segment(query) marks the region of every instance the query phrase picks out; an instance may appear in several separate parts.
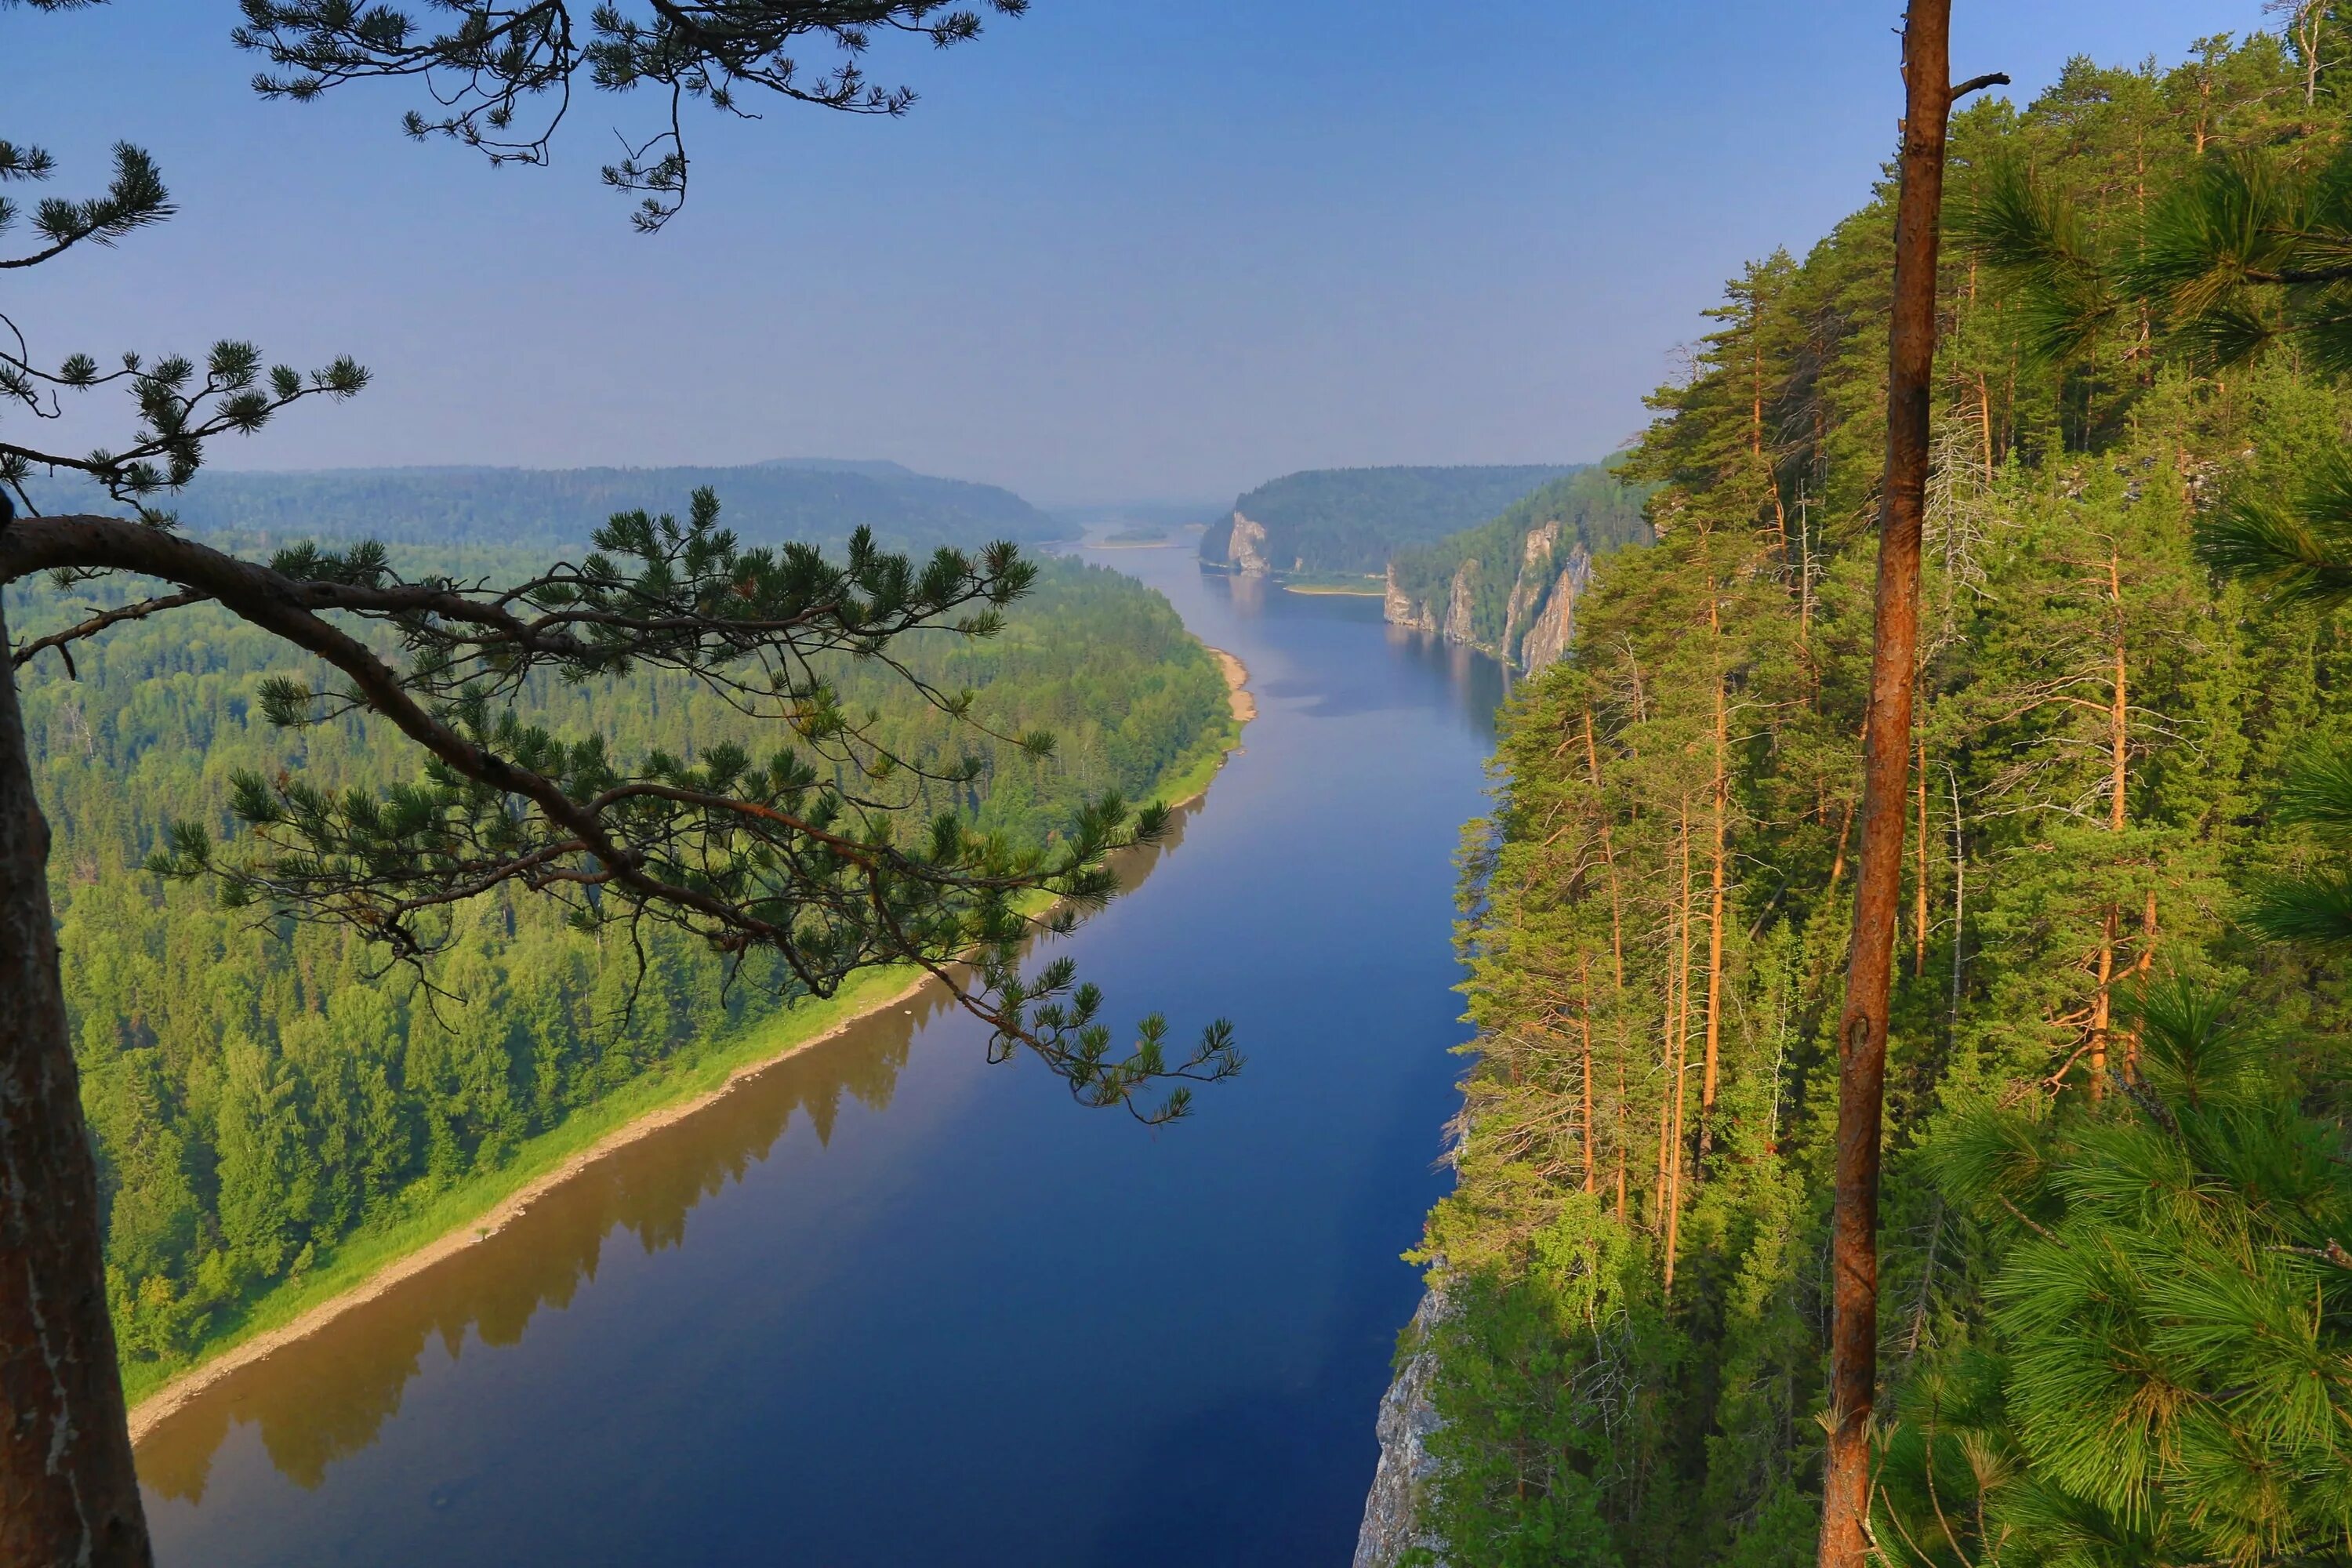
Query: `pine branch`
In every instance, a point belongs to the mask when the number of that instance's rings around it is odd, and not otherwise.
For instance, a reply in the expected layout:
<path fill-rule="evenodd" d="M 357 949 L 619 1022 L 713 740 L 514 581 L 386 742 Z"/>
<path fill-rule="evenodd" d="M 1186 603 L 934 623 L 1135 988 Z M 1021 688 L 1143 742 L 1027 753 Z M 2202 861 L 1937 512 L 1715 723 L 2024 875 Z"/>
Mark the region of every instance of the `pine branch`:
<path fill-rule="evenodd" d="M 982 0 L 978 6 L 951 6 L 940 0 L 646 0 L 635 10 L 606 3 L 576 16 L 577 0 L 435 0 L 435 8 L 455 14 L 428 26 L 410 9 L 384 4 L 361 9 L 339 0 L 242 0 L 243 22 L 231 36 L 239 47 L 265 57 L 273 68 L 255 76 L 253 86 L 263 97 L 308 101 L 352 82 L 374 79 L 414 80 L 422 86 L 432 107 L 409 111 L 403 127 L 412 138 L 447 137 L 500 163 L 545 164 L 571 105 L 575 79 L 616 95 L 649 85 L 666 97 L 665 127 L 601 170 L 605 184 L 643 196 L 633 221 L 641 231 L 657 231 L 683 206 L 690 170 L 681 114 L 689 99 L 737 118 L 757 118 L 741 102 L 750 91 L 836 112 L 896 118 L 914 106 L 914 89 L 870 81 L 862 62 L 877 32 L 900 34 L 945 49 L 980 36 L 982 8 L 1005 18 L 1025 15 L 1029 0 Z M 796 52 L 811 43 L 832 51 L 831 62 L 811 71 Z"/>

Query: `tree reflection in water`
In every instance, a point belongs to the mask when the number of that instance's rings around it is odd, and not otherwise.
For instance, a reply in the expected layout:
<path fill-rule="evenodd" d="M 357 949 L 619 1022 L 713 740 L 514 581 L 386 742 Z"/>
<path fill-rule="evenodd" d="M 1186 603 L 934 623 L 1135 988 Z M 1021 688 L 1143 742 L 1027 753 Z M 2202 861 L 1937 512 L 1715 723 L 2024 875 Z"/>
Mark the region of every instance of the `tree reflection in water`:
<path fill-rule="evenodd" d="M 472 1334 L 488 1348 L 518 1345 L 541 1307 L 567 1308 L 584 1282 L 593 1281 L 606 1242 L 625 1231 L 650 1255 L 683 1244 L 689 1212 L 769 1158 L 798 1113 L 804 1113 L 821 1146 L 829 1143 L 845 1094 L 876 1112 L 887 1109 L 918 1031 L 950 1006 L 944 989 L 933 984 L 908 1001 L 860 1019 L 835 1037 L 781 1059 L 689 1116 L 609 1153 L 539 1198 L 501 1229 L 340 1316 L 312 1334 L 221 1380 L 157 1425 L 138 1449 L 142 1483 L 164 1499 L 200 1503 L 214 1458 L 236 1424 L 257 1424 L 264 1448 L 278 1472 L 305 1489 L 318 1488 L 332 1462 L 367 1448 L 398 1408 L 435 1335 L 454 1361 Z M 1178 844 L 1197 805 L 1178 809 L 1164 844 L 1120 858 L 1120 881 L 1130 890 Z"/>

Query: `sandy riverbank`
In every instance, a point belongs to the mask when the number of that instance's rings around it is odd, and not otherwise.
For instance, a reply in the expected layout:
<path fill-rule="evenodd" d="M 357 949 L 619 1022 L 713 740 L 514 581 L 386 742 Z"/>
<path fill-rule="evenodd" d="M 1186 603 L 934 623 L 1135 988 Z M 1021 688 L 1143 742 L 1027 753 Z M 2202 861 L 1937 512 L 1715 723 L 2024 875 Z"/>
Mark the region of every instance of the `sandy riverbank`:
<path fill-rule="evenodd" d="M 340 1317 L 498 1232 L 530 1205 L 613 1153 L 698 1113 L 751 1078 L 794 1054 L 833 1039 L 872 1015 L 903 1005 L 931 981 L 929 975 L 915 975 L 907 984 L 813 1036 L 782 1043 L 775 1049 L 734 1068 L 718 1087 L 649 1111 L 623 1125 L 508 1194 L 482 1213 L 393 1260 L 354 1286 L 308 1309 L 288 1322 L 255 1335 L 186 1370 L 139 1402 L 129 1413 L 129 1433 L 134 1445 L 200 1394 L 237 1372 L 314 1333 Z M 1210 647 L 1227 683 L 1232 713 L 1237 723 L 1246 723 L 1257 714 L 1245 666 L 1230 653 Z M 1205 783 L 1175 805 L 1186 804 L 1206 794 Z"/>
<path fill-rule="evenodd" d="M 1255 699 L 1246 687 L 1250 673 L 1240 659 L 1225 650 L 1209 646 L 1207 649 L 1217 662 L 1228 686 L 1232 715 L 1238 723 L 1246 723 L 1257 716 Z"/>

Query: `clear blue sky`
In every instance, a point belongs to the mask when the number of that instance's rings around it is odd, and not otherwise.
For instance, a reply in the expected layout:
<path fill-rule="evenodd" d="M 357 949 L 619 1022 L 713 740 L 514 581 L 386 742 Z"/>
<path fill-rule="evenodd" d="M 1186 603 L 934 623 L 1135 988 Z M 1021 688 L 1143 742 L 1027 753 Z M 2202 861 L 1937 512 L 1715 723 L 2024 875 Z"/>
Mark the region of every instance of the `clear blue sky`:
<path fill-rule="evenodd" d="M 643 130 L 651 101 L 583 95 L 549 170 L 486 171 L 463 149 L 399 137 L 400 88 L 363 84 L 318 106 L 259 103 L 244 87 L 255 63 L 229 47 L 230 0 L 121 0 L 62 16 L 0 7 L 0 136 L 44 143 L 67 162 L 58 192 L 95 184 L 113 139 L 134 139 L 160 157 L 184 216 L 111 251 L 0 278 L 0 306 L 29 331 L 37 354 L 186 348 L 236 334 L 305 365 L 348 349 L 378 373 L 375 388 L 346 408 L 301 410 L 257 439 L 221 447 L 222 467 L 730 462 L 787 455 L 891 458 L 926 470 L 1006 483 L 1042 501 L 1220 497 L 1303 466 L 1595 458 L 1639 428 L 1641 401 L 1744 258 L 1809 244 L 1863 198 L 1894 137 L 1899 0 L 1048 0 L 960 50 L 886 57 L 880 67 L 924 93 L 905 121 L 855 120 L 773 105 L 760 124 L 695 121 L 696 184 L 688 211 L 660 237 L 639 237 L 594 176 L 619 128 Z M 2114 63 L 2179 58 L 2193 37 L 2260 26 L 2260 0 L 1957 0 L 1955 73 L 2007 69 L 2028 95 L 2077 52 Z"/>

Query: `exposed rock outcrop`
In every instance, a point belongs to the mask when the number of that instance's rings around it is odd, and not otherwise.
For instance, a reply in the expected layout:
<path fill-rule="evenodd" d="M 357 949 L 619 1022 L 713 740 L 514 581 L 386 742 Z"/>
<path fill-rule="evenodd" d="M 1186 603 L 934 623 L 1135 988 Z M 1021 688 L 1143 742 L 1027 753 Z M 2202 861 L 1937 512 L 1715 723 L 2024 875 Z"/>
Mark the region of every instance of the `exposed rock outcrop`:
<path fill-rule="evenodd" d="M 1433 633 L 1439 628 L 1427 606 L 1407 595 L 1398 583 L 1394 566 L 1392 563 L 1387 570 L 1384 597 L 1384 615 L 1388 623 L 1412 630 Z"/>
<path fill-rule="evenodd" d="M 1542 669 L 1562 658 L 1573 637 L 1576 602 L 1591 586 L 1592 573 L 1591 558 L 1580 543 L 1573 548 L 1519 646 L 1518 662 L 1529 674 Z"/>
<path fill-rule="evenodd" d="M 1478 562 L 1472 560 L 1464 563 L 1453 578 L 1443 632 L 1448 641 L 1475 647 L 1474 586 L 1478 570 Z"/>
<path fill-rule="evenodd" d="M 1564 523 L 1551 519 L 1530 530 L 1520 541 L 1518 557 L 1504 605 L 1501 638 L 1491 642 L 1477 634 L 1480 595 L 1493 593 L 1478 559 L 1464 560 L 1447 581 L 1444 605 L 1418 597 L 1402 584 L 1393 563 L 1388 571 L 1383 606 L 1388 622 L 1411 629 L 1436 632 L 1452 641 L 1478 648 L 1526 673 L 1535 673 L 1561 658 L 1573 637 L 1576 601 L 1591 586 L 1593 559 L 1581 541 L 1570 545 L 1564 560 L 1559 556 Z"/>
<path fill-rule="evenodd" d="M 1425 1350 L 1407 1359 L 1381 1404 L 1376 1424 L 1381 1455 L 1361 1524 L 1352 1568 L 1394 1568 L 1407 1552 L 1417 1548 L 1437 1552 L 1442 1543 L 1422 1529 L 1419 1502 L 1436 1464 L 1425 1443 L 1439 1423 L 1428 1393 L 1434 1372 L 1434 1358 Z M 1443 1300 L 1433 1292 L 1424 1295 L 1410 1331 L 1417 1343 L 1444 1310 Z"/>
<path fill-rule="evenodd" d="M 1545 577 L 1537 568 L 1546 561 L 1558 541 L 1560 524 L 1553 519 L 1530 531 L 1523 540 L 1519 566 L 1507 606 L 1502 645 L 1506 650 L 1517 648 L 1520 632 L 1541 602 Z"/>
<path fill-rule="evenodd" d="M 1266 575 L 1272 570 L 1265 553 L 1266 530 L 1236 510 L 1234 513 L 1228 549 L 1230 562 L 1235 571 L 1249 575 Z"/>

